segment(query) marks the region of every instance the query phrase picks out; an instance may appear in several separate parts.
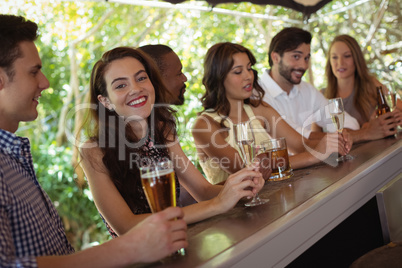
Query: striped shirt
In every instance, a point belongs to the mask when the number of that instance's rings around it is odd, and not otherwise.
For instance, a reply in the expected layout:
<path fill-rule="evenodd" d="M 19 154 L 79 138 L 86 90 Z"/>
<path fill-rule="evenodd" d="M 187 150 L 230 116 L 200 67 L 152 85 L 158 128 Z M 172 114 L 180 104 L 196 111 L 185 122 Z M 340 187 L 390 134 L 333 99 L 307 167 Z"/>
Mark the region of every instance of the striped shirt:
<path fill-rule="evenodd" d="M 31 153 L 30 152 L 30 144 L 28 139 L 19 137 L 12 133 L 0 129 L 0 267 L 37 267 L 35 256 L 60 255 L 72 254 L 74 250 L 67 240 L 62 223 L 58 214 L 49 197 L 41 187 L 38 182 L 34 171 Z"/>

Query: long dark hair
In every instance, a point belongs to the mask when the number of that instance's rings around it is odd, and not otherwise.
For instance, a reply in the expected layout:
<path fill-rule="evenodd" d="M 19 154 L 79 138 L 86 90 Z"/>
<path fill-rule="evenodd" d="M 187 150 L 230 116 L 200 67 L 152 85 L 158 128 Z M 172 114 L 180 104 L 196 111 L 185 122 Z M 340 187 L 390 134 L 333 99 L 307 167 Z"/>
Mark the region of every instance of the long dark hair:
<path fill-rule="evenodd" d="M 223 116 L 221 123 L 222 128 L 225 118 L 229 115 L 230 109 L 230 104 L 226 96 L 226 91 L 224 86 L 224 82 L 234 63 L 233 55 L 239 53 L 246 53 L 250 60 L 252 66 L 257 62 L 250 50 L 238 44 L 227 42 L 222 43 L 218 43 L 212 46 L 207 53 L 204 62 L 204 75 L 202 81 L 206 89 L 206 91 L 201 100 L 205 111 L 207 109 L 212 109 L 219 114 Z M 262 104 L 262 99 L 264 95 L 264 91 L 258 82 L 258 72 L 252 68 L 254 75 L 253 88 L 255 89 L 252 98 L 248 98 L 244 100 L 244 104 L 249 104 L 256 107 Z"/>
<path fill-rule="evenodd" d="M 128 57 L 137 59 L 144 67 L 147 74 L 155 89 L 155 104 L 152 111 L 152 115 L 148 117 L 148 134 L 151 135 L 157 144 L 164 145 L 169 141 L 167 136 L 176 137 L 176 126 L 173 114 L 174 111 L 166 105 L 160 104 L 165 102 L 165 93 L 167 90 L 163 83 L 155 63 L 144 53 L 140 50 L 128 47 L 118 47 L 103 54 L 102 58 L 94 65 L 91 75 L 90 82 L 90 91 L 89 93 L 90 103 L 94 105 L 94 109 L 90 109 L 87 119 L 91 124 L 87 127 L 87 134 L 91 141 L 97 143 L 103 154 L 102 160 L 112 181 L 133 212 L 138 209 L 145 210 L 146 202 L 140 198 L 137 189 L 141 189 L 141 183 L 139 171 L 137 164 L 132 163 L 131 155 L 138 153 L 138 149 L 142 144 L 141 137 L 136 137 L 129 124 L 120 116 L 114 111 L 106 109 L 98 100 L 98 95 L 108 96 L 104 75 L 110 63 L 116 60 Z"/>

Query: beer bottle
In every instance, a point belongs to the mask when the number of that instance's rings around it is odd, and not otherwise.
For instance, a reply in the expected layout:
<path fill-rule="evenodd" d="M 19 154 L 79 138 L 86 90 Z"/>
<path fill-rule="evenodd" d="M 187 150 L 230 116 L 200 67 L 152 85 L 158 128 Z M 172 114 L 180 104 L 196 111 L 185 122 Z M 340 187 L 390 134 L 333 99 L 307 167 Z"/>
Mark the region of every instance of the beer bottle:
<path fill-rule="evenodd" d="M 376 87 L 377 93 L 377 116 L 379 116 L 388 112 L 390 112 L 390 108 L 387 103 L 385 99 L 384 95 L 382 91 L 382 87 L 381 86 L 377 86 L 379 87 Z"/>
<path fill-rule="evenodd" d="M 377 86 L 379 87 L 376 87 L 377 93 L 377 109 L 376 111 L 377 117 L 383 114 L 390 112 L 390 108 L 385 99 L 385 97 L 382 91 L 382 87 L 381 86 Z M 393 135 L 391 135 L 387 137 L 393 137 Z M 395 129 L 391 129 L 392 132 Z"/>

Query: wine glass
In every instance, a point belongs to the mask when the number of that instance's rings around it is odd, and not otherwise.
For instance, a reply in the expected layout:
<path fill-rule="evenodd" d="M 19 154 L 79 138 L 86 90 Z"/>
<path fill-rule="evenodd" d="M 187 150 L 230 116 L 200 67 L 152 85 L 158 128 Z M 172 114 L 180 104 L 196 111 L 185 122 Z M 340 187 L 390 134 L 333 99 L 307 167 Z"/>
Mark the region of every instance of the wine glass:
<path fill-rule="evenodd" d="M 393 110 L 394 112 L 394 110 L 396 106 L 396 100 L 397 102 L 396 94 L 397 93 L 393 92 L 390 91 L 389 93 L 385 94 L 385 99 L 387 103 L 390 108 L 391 113 Z"/>
<path fill-rule="evenodd" d="M 398 97 L 398 95 L 395 84 L 390 82 L 389 83 L 385 83 L 388 89 L 388 93 L 386 94 L 384 94 L 385 100 L 388 105 L 390 108 L 390 112 L 392 112 L 395 110 Z M 402 126 L 397 126 L 397 130 L 400 131 L 402 128 Z"/>
<path fill-rule="evenodd" d="M 395 108 L 396 106 L 397 96 L 396 91 L 393 83 L 391 82 L 387 82 L 383 84 L 387 87 L 388 91 L 388 93 L 384 94 L 384 95 L 386 102 L 390 108 L 391 113 Z"/>
<path fill-rule="evenodd" d="M 254 158 L 257 154 L 253 147 L 255 140 L 253 130 L 251 126 L 251 121 L 237 124 L 234 125 L 234 135 L 236 142 L 238 146 L 245 165 L 249 165 L 253 163 Z M 245 206 L 255 206 L 263 204 L 270 200 L 260 198 L 257 193 L 250 202 L 245 203 Z"/>
<path fill-rule="evenodd" d="M 342 133 L 344 126 L 344 116 L 345 118 L 344 112 L 344 108 L 342 98 L 332 98 L 334 99 L 329 99 L 329 112 L 331 116 L 332 121 L 334 124 L 339 134 L 343 134 Z M 340 162 L 348 160 L 352 160 L 354 157 L 348 154 L 347 154 L 343 156 L 340 156 L 336 159 L 338 163 L 339 162 Z"/>

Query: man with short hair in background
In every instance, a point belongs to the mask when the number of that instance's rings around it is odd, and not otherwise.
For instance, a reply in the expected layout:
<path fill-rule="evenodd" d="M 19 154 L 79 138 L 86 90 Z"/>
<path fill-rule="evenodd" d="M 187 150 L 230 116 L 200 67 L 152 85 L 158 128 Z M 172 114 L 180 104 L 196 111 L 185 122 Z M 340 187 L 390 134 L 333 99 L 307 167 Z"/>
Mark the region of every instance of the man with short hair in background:
<path fill-rule="evenodd" d="M 154 45 L 146 45 L 139 48 L 153 59 L 157 65 L 161 73 L 164 83 L 171 95 L 170 99 L 169 104 L 179 105 L 183 105 L 185 100 L 184 95 L 186 88 L 185 82 L 187 81 L 187 77 L 185 75 L 182 71 L 183 66 L 179 58 L 175 52 L 169 47 L 165 45 L 159 44 Z"/>
<path fill-rule="evenodd" d="M 264 71 L 260 79 L 260 83 L 266 93 L 263 100 L 269 104 L 284 118 L 286 122 L 307 139 L 321 139 L 326 134 L 322 132 L 313 132 L 311 128 L 312 122 L 331 132 L 335 132 L 336 130 L 331 121 L 329 113 L 325 107 L 328 105 L 328 100 L 313 86 L 306 82 L 302 81 L 302 77 L 309 67 L 310 55 L 310 46 L 312 37 L 310 33 L 302 29 L 295 27 L 282 29 L 271 41 L 268 54 L 269 58 L 269 64 L 271 68 Z M 345 112 L 345 123 L 344 128 L 353 129 L 359 129 L 359 125 L 356 119 Z"/>

